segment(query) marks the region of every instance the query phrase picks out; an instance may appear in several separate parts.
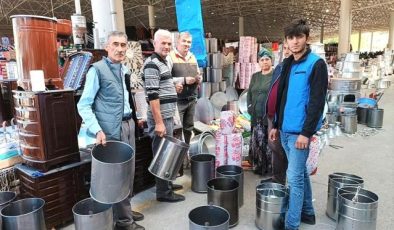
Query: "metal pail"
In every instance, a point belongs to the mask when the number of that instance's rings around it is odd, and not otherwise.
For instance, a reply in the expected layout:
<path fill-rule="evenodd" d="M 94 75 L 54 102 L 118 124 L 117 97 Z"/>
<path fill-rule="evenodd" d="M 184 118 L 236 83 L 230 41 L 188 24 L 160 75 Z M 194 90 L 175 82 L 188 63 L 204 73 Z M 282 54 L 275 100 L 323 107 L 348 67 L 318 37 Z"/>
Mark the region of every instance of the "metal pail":
<path fill-rule="evenodd" d="M 180 169 L 183 163 L 184 158 L 187 154 L 189 147 L 189 145 L 173 137 L 165 135 L 161 140 L 157 152 L 148 169 L 151 173 L 157 177 L 161 178 L 161 179 L 170 181 L 175 180 Z"/>
<path fill-rule="evenodd" d="M 5 207 L 1 211 L 1 215 L 3 222 L 3 228 L 7 230 L 46 230 L 46 228 L 44 216 L 43 209 L 45 202 L 42 198 L 27 198 L 26 199 L 22 199 L 11 203 Z"/>
<path fill-rule="evenodd" d="M 129 145 L 123 142 L 117 141 L 107 141 L 106 145 L 96 145 L 92 150 L 92 158 L 91 181 L 90 194 L 93 199 L 100 203 L 107 204 L 112 204 L 117 203 L 127 198 L 130 192 L 130 185 L 132 176 L 133 166 L 132 162 L 135 155 L 134 149 Z"/>
<path fill-rule="evenodd" d="M 17 195 L 16 194 L 15 192 L 7 191 L 4 191 L 0 192 L 0 210 L 15 199 Z M 0 230 L 2 229 L 2 219 L 0 216 Z"/>
<path fill-rule="evenodd" d="M 225 177 L 234 179 L 239 183 L 239 187 L 238 191 L 239 199 L 238 198 L 239 203 L 239 207 L 243 207 L 242 206 L 244 202 L 244 177 L 243 168 L 239 166 L 233 165 L 225 165 L 217 167 L 216 172 L 216 177 Z"/>
<path fill-rule="evenodd" d="M 207 192 L 207 182 L 212 179 L 215 178 L 215 156 L 214 156 L 210 154 L 199 154 L 191 157 L 191 173 L 192 183 L 191 187 L 192 191 L 202 193 Z"/>
<path fill-rule="evenodd" d="M 74 218 L 75 229 L 78 230 L 113 230 L 113 213 L 111 204 L 103 204 L 97 202 L 91 198 L 87 198 L 78 202 L 72 209 L 73 214 Z"/>
<path fill-rule="evenodd" d="M 370 191 L 363 189 L 360 187 L 344 187 L 338 190 L 338 216 L 336 230 L 376 230 L 377 217 L 378 205 L 378 196 L 374 193 Z"/>
<path fill-rule="evenodd" d="M 229 212 L 225 209 L 221 207 L 212 205 L 202 206 L 195 208 L 189 212 L 189 230 L 229 230 L 229 224 L 230 216 Z"/>
<path fill-rule="evenodd" d="M 333 173 L 328 176 L 328 191 L 327 200 L 326 215 L 332 219 L 335 220 L 337 219 L 337 197 L 338 189 L 348 186 L 359 186 L 363 187 L 364 182 L 362 178 L 358 176 L 350 174 L 344 173 Z"/>
<path fill-rule="evenodd" d="M 229 226 L 233 227 L 237 225 L 239 220 L 238 192 L 239 184 L 236 180 L 231 178 L 222 177 L 220 178 L 216 178 L 211 180 L 207 182 L 208 190 L 208 204 L 212 205 L 216 205 L 222 207 L 228 211 L 230 215 L 230 219 Z"/>
<path fill-rule="evenodd" d="M 274 183 L 262 183 L 256 186 L 256 217 L 255 222 L 256 226 L 260 229 L 267 230 L 274 230 L 279 229 L 281 220 L 284 216 L 287 209 L 288 202 L 289 196 L 288 189 L 284 186 L 280 184 Z"/>

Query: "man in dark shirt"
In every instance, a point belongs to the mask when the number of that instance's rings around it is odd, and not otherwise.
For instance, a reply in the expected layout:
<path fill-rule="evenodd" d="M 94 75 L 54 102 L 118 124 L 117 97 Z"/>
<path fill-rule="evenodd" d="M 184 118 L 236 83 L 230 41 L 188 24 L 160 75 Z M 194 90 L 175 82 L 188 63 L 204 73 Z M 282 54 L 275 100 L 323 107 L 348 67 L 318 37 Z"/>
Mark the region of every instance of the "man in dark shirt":
<path fill-rule="evenodd" d="M 280 132 L 281 143 L 286 153 L 288 161 L 287 177 L 290 190 L 289 203 L 289 208 L 286 215 L 285 228 L 291 230 L 298 229 L 301 221 L 308 224 L 315 224 L 315 215 L 312 203 L 312 194 L 310 182 L 306 167 L 306 163 L 309 153 L 309 148 L 310 138 L 321 126 L 327 88 L 328 82 L 328 76 L 326 64 L 323 59 L 312 53 L 307 47 L 307 43 L 309 36 L 309 28 L 305 20 L 297 19 L 285 28 L 285 37 L 292 55 L 284 61 L 279 83 L 276 107 L 276 118 L 274 123 L 274 127 L 269 134 L 269 138 L 273 141 L 277 139 Z"/>

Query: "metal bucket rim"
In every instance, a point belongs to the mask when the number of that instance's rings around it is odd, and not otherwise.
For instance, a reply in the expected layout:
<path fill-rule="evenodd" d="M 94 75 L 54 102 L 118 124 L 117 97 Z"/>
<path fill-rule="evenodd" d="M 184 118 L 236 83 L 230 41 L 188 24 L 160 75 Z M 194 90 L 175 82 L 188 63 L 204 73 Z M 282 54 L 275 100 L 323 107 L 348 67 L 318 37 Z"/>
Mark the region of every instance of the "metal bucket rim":
<path fill-rule="evenodd" d="M 215 205 L 202 205 L 204 206 L 200 206 L 196 207 L 190 211 L 188 215 L 189 219 L 189 221 L 196 225 L 204 227 L 217 227 L 223 225 L 225 225 L 227 222 L 229 225 L 230 221 L 230 214 L 225 208 Z M 226 215 L 227 213 L 227 221 L 221 224 L 217 225 L 207 226 L 203 226 L 199 224 L 198 224 L 191 220 L 190 215 L 191 212 L 199 208 L 205 208 L 207 207 L 211 207 L 216 208 L 220 210 L 225 212 Z"/>
<path fill-rule="evenodd" d="M 104 162 L 96 158 L 93 153 L 94 153 L 94 151 L 99 145 L 94 145 L 94 146 L 91 151 L 91 156 L 98 162 L 100 162 L 100 164 L 111 165 L 122 165 L 131 161 L 135 158 L 135 151 L 132 146 L 131 146 L 128 144 L 120 141 L 110 140 L 106 142 L 109 143 L 119 143 L 123 145 L 127 146 L 131 148 L 132 152 L 130 159 L 127 160 L 122 162 L 112 163 Z"/>
<path fill-rule="evenodd" d="M 205 153 L 201 153 L 203 154 L 199 154 L 193 155 L 190 159 L 190 161 L 202 163 L 205 162 L 203 163 L 208 162 L 212 162 L 213 159 L 213 161 L 215 160 L 215 156 L 211 154 Z M 199 157 L 208 157 L 211 159 L 207 160 L 197 160 L 193 158 L 197 158 Z"/>
<path fill-rule="evenodd" d="M 217 173 L 224 176 L 238 176 L 243 174 L 244 173 L 243 168 L 237 165 L 223 165 L 216 168 L 216 173 Z M 234 170 L 228 170 L 222 171 L 220 170 L 225 168 L 227 168 L 236 169 Z M 236 173 L 234 174 L 223 174 L 226 172 L 231 172 L 229 171 Z M 239 172 L 235 171 L 236 170 L 240 171 Z"/>
<path fill-rule="evenodd" d="M 13 195 L 12 198 L 7 201 L 6 201 L 2 203 L 0 203 L 0 207 L 5 205 L 13 201 L 17 196 L 17 194 L 15 192 L 11 191 L 1 191 L 0 194 L 11 194 Z"/>
<path fill-rule="evenodd" d="M 95 198 L 93 194 L 92 195 L 92 190 L 90 187 L 89 191 L 89 195 L 90 193 L 91 198 L 97 202 L 104 204 L 115 204 L 120 202 L 124 200 L 128 197 L 130 193 L 130 188 L 126 196 L 116 201 L 112 202 L 101 201 Z"/>
<path fill-rule="evenodd" d="M 329 178 L 330 184 L 330 185 L 334 185 L 334 187 L 341 187 L 340 185 L 342 184 L 346 186 L 341 186 L 343 187 L 352 186 L 363 185 L 364 181 L 363 180 L 359 180 L 346 177 L 332 177 L 334 178 Z M 346 180 L 346 182 L 355 182 L 353 183 L 348 183 L 340 182 L 337 180 Z"/>
<path fill-rule="evenodd" d="M 356 194 L 358 188 L 356 187 L 344 187 L 339 189 L 338 190 L 338 198 L 340 198 L 350 202 L 352 202 L 355 204 L 363 204 L 368 205 L 377 204 L 379 199 L 378 195 L 375 193 L 371 191 L 361 188 L 360 187 L 360 191 L 367 194 L 368 195 L 362 195 L 366 197 L 374 201 L 372 202 L 359 202 L 353 201 L 341 195 L 346 194 Z"/>
<path fill-rule="evenodd" d="M 168 135 L 164 135 L 164 136 L 161 141 L 165 141 L 163 140 L 165 139 L 169 141 L 174 144 L 183 148 L 188 148 L 191 146 L 182 141 L 174 137 Z"/>
<path fill-rule="evenodd" d="M 363 178 L 354 174 L 345 173 L 341 172 L 335 172 L 331 174 L 329 174 L 329 178 L 331 176 L 348 177 L 349 177 L 364 181 Z"/>
<path fill-rule="evenodd" d="M 214 178 L 208 181 L 207 182 L 207 188 L 208 190 L 219 191 L 223 193 L 232 192 L 238 189 L 239 189 L 240 186 L 238 181 L 232 178 L 226 177 L 217 177 L 219 178 Z M 213 183 L 214 183 L 215 180 L 231 180 L 231 181 L 236 183 L 237 186 L 233 189 L 220 190 L 218 189 L 213 188 L 208 184 Z"/>
<path fill-rule="evenodd" d="M 202 151 L 203 143 L 204 143 L 206 138 L 208 137 L 212 138 L 213 142 L 215 142 L 215 139 L 213 133 L 209 131 L 206 131 L 202 133 L 199 139 L 198 144 L 198 152 L 201 153 L 202 153 Z"/>
<path fill-rule="evenodd" d="M 52 18 L 38 15 L 29 15 L 20 14 L 16 15 L 11 15 L 10 17 L 11 19 L 16 18 L 33 18 L 42 19 L 51 20 L 57 23 L 57 19 L 56 18 Z"/>
<path fill-rule="evenodd" d="M 91 197 L 87 198 L 86 198 L 78 202 L 73 206 L 72 211 L 74 215 L 83 217 L 90 216 L 95 216 L 100 214 L 106 211 L 107 211 L 112 208 L 112 204 L 108 204 L 102 203 L 97 201 Z M 77 206 L 78 205 L 83 202 L 88 200 L 91 200 L 95 202 L 99 203 L 103 205 L 108 205 L 108 207 L 104 210 L 102 212 L 91 214 L 81 214 L 76 212 L 75 210 Z"/>
<path fill-rule="evenodd" d="M 26 216 L 36 212 L 43 209 L 43 208 L 45 204 L 45 200 L 44 200 L 40 198 L 24 198 L 26 199 L 22 199 L 12 202 L 3 208 L 1 209 L 0 214 L 2 217 L 11 218 Z M 38 207 L 31 211 L 30 212 L 18 215 L 4 215 L 3 212 L 5 210 L 13 205 L 17 204 L 15 203 L 20 203 L 28 201 L 29 200 L 36 200 L 42 203 Z"/>

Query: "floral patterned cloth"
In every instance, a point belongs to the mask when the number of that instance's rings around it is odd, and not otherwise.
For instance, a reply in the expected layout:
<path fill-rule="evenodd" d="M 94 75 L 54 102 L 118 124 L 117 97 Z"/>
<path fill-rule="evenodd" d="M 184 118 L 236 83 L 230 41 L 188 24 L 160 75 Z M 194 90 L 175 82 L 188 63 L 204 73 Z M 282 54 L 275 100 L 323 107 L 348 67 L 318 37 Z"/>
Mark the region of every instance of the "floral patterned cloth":
<path fill-rule="evenodd" d="M 272 172 L 272 152 L 268 145 L 268 127 L 264 125 L 262 119 L 258 119 L 255 126 L 252 129 L 252 135 L 250 141 L 249 160 L 253 167 L 253 171 L 257 174 L 263 175 Z"/>

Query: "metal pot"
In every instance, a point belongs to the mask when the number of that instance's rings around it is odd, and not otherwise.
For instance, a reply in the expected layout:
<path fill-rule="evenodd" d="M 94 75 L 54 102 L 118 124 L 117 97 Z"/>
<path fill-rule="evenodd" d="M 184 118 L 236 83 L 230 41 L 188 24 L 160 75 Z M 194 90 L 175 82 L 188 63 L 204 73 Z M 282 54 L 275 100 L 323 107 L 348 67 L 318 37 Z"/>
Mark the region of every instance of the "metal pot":
<path fill-rule="evenodd" d="M 1 215 L 3 223 L 3 228 L 6 230 L 45 230 L 46 228 L 43 209 L 45 202 L 42 198 L 27 198 L 25 199 L 19 200 L 11 203 L 5 207 L 1 211 Z"/>
<path fill-rule="evenodd" d="M 361 54 L 357 53 L 353 52 L 354 53 L 347 53 L 345 58 L 345 62 L 358 62 L 360 61 L 359 56 Z"/>
<path fill-rule="evenodd" d="M 95 230 L 99 229 L 104 230 L 113 230 L 113 212 L 111 204 L 105 204 L 99 203 L 95 201 L 91 198 L 87 198 L 79 202 L 73 206 L 72 210 L 74 218 L 75 230 Z"/>
<path fill-rule="evenodd" d="M 209 82 L 202 82 L 199 87 L 199 88 L 198 92 L 199 98 L 209 98 L 211 95 L 211 83 Z"/>
<path fill-rule="evenodd" d="M 226 81 L 223 81 L 219 82 L 219 89 L 221 92 L 225 92 L 227 87 L 227 82 Z"/>
<path fill-rule="evenodd" d="M 233 165 L 224 165 L 216 168 L 216 177 L 225 177 L 234 179 L 239 183 L 238 198 L 239 203 L 239 207 L 242 207 L 244 202 L 244 175 L 243 168 L 239 166 Z"/>
<path fill-rule="evenodd" d="M 192 183 L 191 187 L 192 191 L 200 193 L 204 193 L 207 192 L 207 182 L 212 179 L 215 178 L 215 156 L 208 154 L 199 154 L 191 157 L 191 173 Z"/>
<path fill-rule="evenodd" d="M 384 111 L 383 109 L 375 108 L 370 108 L 368 109 L 367 122 L 367 126 L 373 128 L 382 128 L 383 122 Z"/>
<path fill-rule="evenodd" d="M 214 155 L 215 153 L 215 139 L 213 133 L 209 131 L 206 131 L 193 137 L 190 142 L 189 155 L 192 156 L 198 154 L 204 153 Z"/>
<path fill-rule="evenodd" d="M 159 146 L 158 150 L 148 169 L 151 173 L 160 178 L 164 180 L 175 180 L 185 157 L 187 154 L 189 147 L 189 145 L 173 137 L 165 135 L 161 140 Z"/>
<path fill-rule="evenodd" d="M 343 64 L 342 68 L 342 72 L 344 73 L 349 72 L 359 72 L 361 71 L 361 67 L 360 62 L 353 62 L 345 61 Z"/>
<path fill-rule="evenodd" d="M 326 115 L 326 119 L 329 125 L 330 124 L 335 124 L 336 120 L 337 122 L 338 114 L 335 112 L 327 112 Z"/>
<path fill-rule="evenodd" d="M 342 114 L 341 117 L 341 123 L 343 127 L 343 132 L 349 134 L 353 134 L 357 132 L 357 115 L 355 114 Z"/>
<path fill-rule="evenodd" d="M 219 82 L 212 82 L 210 83 L 211 85 L 211 96 L 216 93 L 220 91 L 220 86 Z"/>
<path fill-rule="evenodd" d="M 223 66 L 223 54 L 221 53 L 212 53 L 210 54 L 209 55 L 210 61 L 212 68 L 214 68 L 221 69 Z"/>
<path fill-rule="evenodd" d="M 331 81 L 330 85 L 330 89 L 336 91 L 342 91 L 346 92 L 353 91 L 357 91 L 361 89 L 361 81 L 360 79 L 336 78 L 332 78 Z"/>
<path fill-rule="evenodd" d="M 360 78 L 361 74 L 360 72 L 342 72 L 341 77 L 344 78 L 349 78 L 347 79 L 352 78 Z"/>
<path fill-rule="evenodd" d="M 346 230 L 350 229 L 355 230 L 376 230 L 377 217 L 378 207 L 378 196 L 374 193 L 370 191 L 360 188 L 352 187 L 344 187 L 338 190 L 338 216 L 336 230 Z"/>
<path fill-rule="evenodd" d="M 129 196 L 130 192 L 130 186 L 133 169 L 133 162 L 135 155 L 134 149 L 129 145 L 123 142 L 117 141 L 107 141 L 106 145 L 96 145 L 92 150 L 92 158 L 91 181 L 90 194 L 92 198 L 98 202 L 105 204 L 112 204 L 120 202 Z"/>
<path fill-rule="evenodd" d="M 189 212 L 189 230 L 229 230 L 229 224 L 230 216 L 229 212 L 225 209 L 221 207 L 212 205 L 202 206 L 195 208 Z"/>
<path fill-rule="evenodd" d="M 223 80 L 222 77 L 222 69 L 220 68 L 211 68 L 211 72 L 210 81 L 213 82 L 218 83 L 222 81 Z"/>

